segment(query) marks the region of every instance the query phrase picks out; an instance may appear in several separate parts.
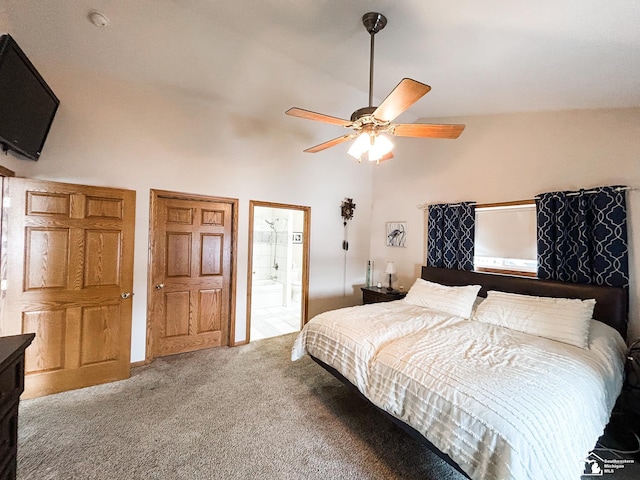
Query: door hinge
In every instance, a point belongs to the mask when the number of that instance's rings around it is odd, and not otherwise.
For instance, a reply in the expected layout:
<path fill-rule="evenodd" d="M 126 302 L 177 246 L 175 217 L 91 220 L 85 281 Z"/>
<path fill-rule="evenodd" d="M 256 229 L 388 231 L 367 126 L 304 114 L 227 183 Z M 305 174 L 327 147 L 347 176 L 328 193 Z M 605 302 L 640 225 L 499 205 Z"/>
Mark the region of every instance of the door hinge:
<path fill-rule="evenodd" d="M 7 280 L 5 279 L 0 281 L 0 291 L 6 291 L 7 289 Z"/>
<path fill-rule="evenodd" d="M 9 197 L 4 197 L 2 203 L 3 208 L 9 208 L 11 205 L 11 198 Z"/>

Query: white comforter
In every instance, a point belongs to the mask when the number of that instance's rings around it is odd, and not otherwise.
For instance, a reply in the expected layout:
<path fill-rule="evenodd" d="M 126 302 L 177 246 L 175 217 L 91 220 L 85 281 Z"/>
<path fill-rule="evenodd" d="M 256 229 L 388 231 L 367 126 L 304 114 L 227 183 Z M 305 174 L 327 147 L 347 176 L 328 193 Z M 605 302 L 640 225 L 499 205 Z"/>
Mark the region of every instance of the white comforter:
<path fill-rule="evenodd" d="M 625 345 L 619 334 L 602 323 L 592 321 L 589 350 L 495 326 L 450 316 L 399 301 L 347 308 L 321 314 L 308 323 L 297 338 L 292 351 L 292 359 L 300 358 L 306 352 L 338 370 L 376 405 L 415 428 L 438 448 L 449 455 L 473 479 L 579 479 L 584 467 L 584 460 L 602 433 L 621 387 Z"/>
<path fill-rule="evenodd" d="M 457 317 L 448 316 L 400 301 L 394 302 L 377 303 L 346 308 L 325 312 L 313 318 L 297 337 L 292 350 L 292 360 L 297 360 L 307 353 L 335 368 L 362 392 L 366 396 L 369 383 L 370 362 L 378 352 L 392 342 L 415 332 L 429 328 L 434 329 L 441 325 L 458 321 Z"/>

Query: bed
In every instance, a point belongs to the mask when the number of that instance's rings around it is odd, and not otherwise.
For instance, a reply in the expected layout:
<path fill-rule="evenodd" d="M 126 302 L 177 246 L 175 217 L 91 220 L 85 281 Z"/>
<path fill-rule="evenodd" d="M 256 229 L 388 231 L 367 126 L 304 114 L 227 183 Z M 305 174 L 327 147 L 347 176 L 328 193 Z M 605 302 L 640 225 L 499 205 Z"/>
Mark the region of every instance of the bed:
<path fill-rule="evenodd" d="M 622 386 L 627 318 L 627 292 L 620 288 L 583 285 L 428 267 L 422 267 L 422 274 L 404 300 L 351 307 L 322 313 L 310 321 L 299 334 L 292 349 L 293 361 L 306 354 L 378 408 L 383 413 L 471 479 L 578 479 L 584 469 L 584 460 L 602 434 Z M 518 314 L 528 307 L 524 323 L 511 323 L 511 307 Z M 550 317 L 544 313 L 552 312 L 552 325 L 546 324 Z M 576 310 L 582 320 L 573 321 Z"/>

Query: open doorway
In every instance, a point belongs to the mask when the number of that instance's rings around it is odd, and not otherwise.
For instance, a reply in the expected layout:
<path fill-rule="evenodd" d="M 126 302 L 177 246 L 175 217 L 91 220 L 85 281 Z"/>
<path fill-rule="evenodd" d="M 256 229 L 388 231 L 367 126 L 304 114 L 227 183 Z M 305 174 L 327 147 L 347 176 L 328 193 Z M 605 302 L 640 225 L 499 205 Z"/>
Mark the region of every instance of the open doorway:
<path fill-rule="evenodd" d="M 254 201 L 250 201 L 249 256 L 247 323 L 248 340 L 257 340 L 299 331 L 307 320 L 308 292 L 308 274 L 310 207 Z"/>

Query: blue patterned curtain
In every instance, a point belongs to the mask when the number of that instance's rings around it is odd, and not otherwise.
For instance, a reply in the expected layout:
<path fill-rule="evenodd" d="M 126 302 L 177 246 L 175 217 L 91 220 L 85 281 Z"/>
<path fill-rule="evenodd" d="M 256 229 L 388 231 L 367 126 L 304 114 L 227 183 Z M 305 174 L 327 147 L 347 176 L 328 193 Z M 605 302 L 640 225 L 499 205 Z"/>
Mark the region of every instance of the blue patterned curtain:
<path fill-rule="evenodd" d="M 587 192 L 583 190 L 576 192 L 554 192 L 542 194 L 536 199 L 537 213 L 537 234 L 538 278 L 545 279 L 613 286 L 628 286 L 629 280 L 625 188 L 616 186 L 596 188 Z"/>
<path fill-rule="evenodd" d="M 467 202 L 458 204 L 440 204 L 428 206 L 428 241 L 427 264 L 429 266 L 461 270 L 473 270 L 475 215 L 475 204 Z"/>

